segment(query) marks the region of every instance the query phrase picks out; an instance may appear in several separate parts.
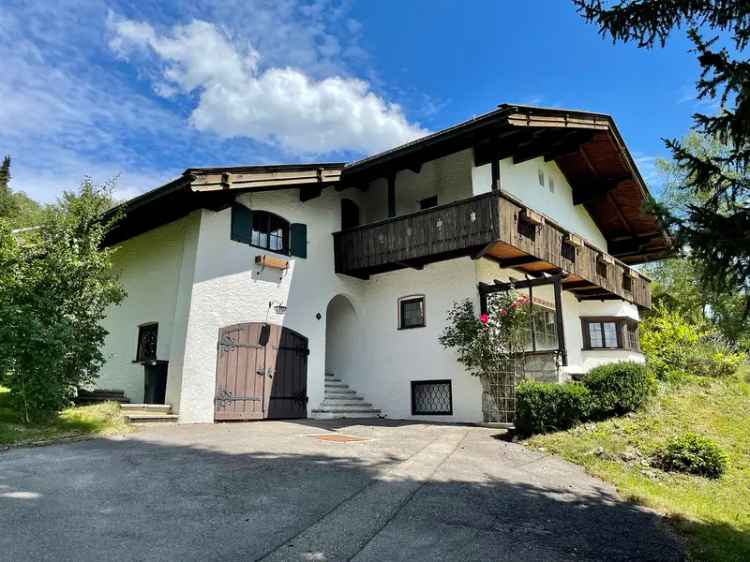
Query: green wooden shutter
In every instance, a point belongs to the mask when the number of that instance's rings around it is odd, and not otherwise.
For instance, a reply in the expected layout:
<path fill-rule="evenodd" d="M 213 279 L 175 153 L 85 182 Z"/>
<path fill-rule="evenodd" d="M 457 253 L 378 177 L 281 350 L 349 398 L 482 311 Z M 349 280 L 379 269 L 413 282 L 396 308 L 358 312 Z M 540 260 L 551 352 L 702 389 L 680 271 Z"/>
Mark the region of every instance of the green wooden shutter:
<path fill-rule="evenodd" d="M 297 223 L 290 224 L 290 254 L 295 257 L 306 258 L 307 256 L 307 227 L 305 224 Z"/>
<path fill-rule="evenodd" d="M 248 244 L 251 243 L 252 217 L 252 211 L 243 205 L 236 203 L 232 205 L 231 228 L 230 238 L 235 241 Z"/>

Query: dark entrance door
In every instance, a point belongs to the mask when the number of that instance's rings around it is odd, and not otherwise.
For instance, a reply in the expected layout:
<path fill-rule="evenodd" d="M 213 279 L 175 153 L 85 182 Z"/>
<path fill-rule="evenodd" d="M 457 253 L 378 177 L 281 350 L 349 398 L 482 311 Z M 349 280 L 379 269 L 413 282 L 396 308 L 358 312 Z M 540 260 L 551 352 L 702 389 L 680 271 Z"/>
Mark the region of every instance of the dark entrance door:
<path fill-rule="evenodd" d="M 292 330 L 280 326 L 261 323 L 247 323 L 221 328 L 219 336 L 216 381 L 215 420 L 241 420 L 306 418 L 306 396 L 308 339 Z"/>
<path fill-rule="evenodd" d="M 342 230 L 357 227 L 360 223 L 360 214 L 358 205 L 354 202 L 348 199 L 342 199 L 341 202 Z"/>
<path fill-rule="evenodd" d="M 165 396 L 167 379 L 168 361 L 152 361 L 144 364 L 144 403 L 149 404 L 165 404 Z"/>

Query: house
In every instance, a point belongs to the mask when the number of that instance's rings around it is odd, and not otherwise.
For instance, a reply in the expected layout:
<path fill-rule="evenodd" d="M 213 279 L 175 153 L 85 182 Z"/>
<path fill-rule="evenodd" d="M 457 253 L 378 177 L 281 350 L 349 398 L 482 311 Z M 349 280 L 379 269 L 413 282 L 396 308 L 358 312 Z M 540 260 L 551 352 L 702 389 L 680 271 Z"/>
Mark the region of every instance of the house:
<path fill-rule="evenodd" d="M 385 415 L 389 417 L 472 422 L 483 421 L 482 382 L 464 373 L 454 354 L 438 344 L 452 302 L 470 297 L 478 309 L 512 280 L 517 290 L 529 293 L 534 306 L 529 333 L 529 376 L 562 382 L 601 363 L 627 359 L 642 360 L 637 341 L 639 311 L 651 306 L 649 279 L 631 266 L 664 256 L 670 241 L 655 217 L 641 210 L 649 192 L 611 117 L 602 114 L 502 104 L 494 111 L 358 162 L 189 169 L 180 178 L 119 206 L 124 216 L 107 241 L 120 247 L 114 258 L 129 297 L 106 318 L 108 361 L 97 384 L 100 389 L 122 389 L 132 402 L 169 403 L 181 422 L 211 422 L 215 420 Z"/>

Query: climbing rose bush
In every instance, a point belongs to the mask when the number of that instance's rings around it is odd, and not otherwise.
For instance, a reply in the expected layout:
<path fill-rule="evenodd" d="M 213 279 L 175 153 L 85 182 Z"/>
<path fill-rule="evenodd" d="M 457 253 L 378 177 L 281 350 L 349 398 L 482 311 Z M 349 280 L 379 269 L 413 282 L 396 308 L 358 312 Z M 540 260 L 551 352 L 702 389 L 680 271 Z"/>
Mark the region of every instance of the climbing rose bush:
<path fill-rule="evenodd" d="M 470 375 L 478 376 L 505 368 L 510 360 L 523 354 L 526 342 L 530 303 L 528 297 L 512 291 L 497 293 L 488 300 L 488 312 L 477 316 L 470 298 L 453 304 L 448 313 L 448 324 L 439 339 L 442 346 L 457 352 L 459 362 L 463 364 Z"/>

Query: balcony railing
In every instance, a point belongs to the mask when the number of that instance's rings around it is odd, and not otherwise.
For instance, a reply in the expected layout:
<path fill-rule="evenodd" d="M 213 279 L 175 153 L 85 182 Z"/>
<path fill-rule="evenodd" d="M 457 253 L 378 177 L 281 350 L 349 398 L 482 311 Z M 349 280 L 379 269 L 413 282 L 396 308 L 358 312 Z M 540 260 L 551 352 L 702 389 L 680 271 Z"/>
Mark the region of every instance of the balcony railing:
<path fill-rule="evenodd" d="M 550 219 L 541 216 L 501 192 L 491 192 L 436 207 L 334 233 L 335 272 L 365 278 L 370 275 L 408 267 L 419 268 L 428 263 L 464 256 L 484 256 L 499 261 L 503 267 L 517 267 L 533 275 L 543 272 L 569 274 L 562 287 L 574 292 L 579 299 L 619 298 L 650 308 L 651 300 L 649 281 L 626 265 L 565 230 Z"/>
<path fill-rule="evenodd" d="M 418 267 L 427 263 L 475 253 L 499 238 L 498 193 L 489 193 L 406 215 L 392 218 L 335 233 L 334 238 L 336 272 L 363 277 L 371 274 L 406 267 Z"/>

